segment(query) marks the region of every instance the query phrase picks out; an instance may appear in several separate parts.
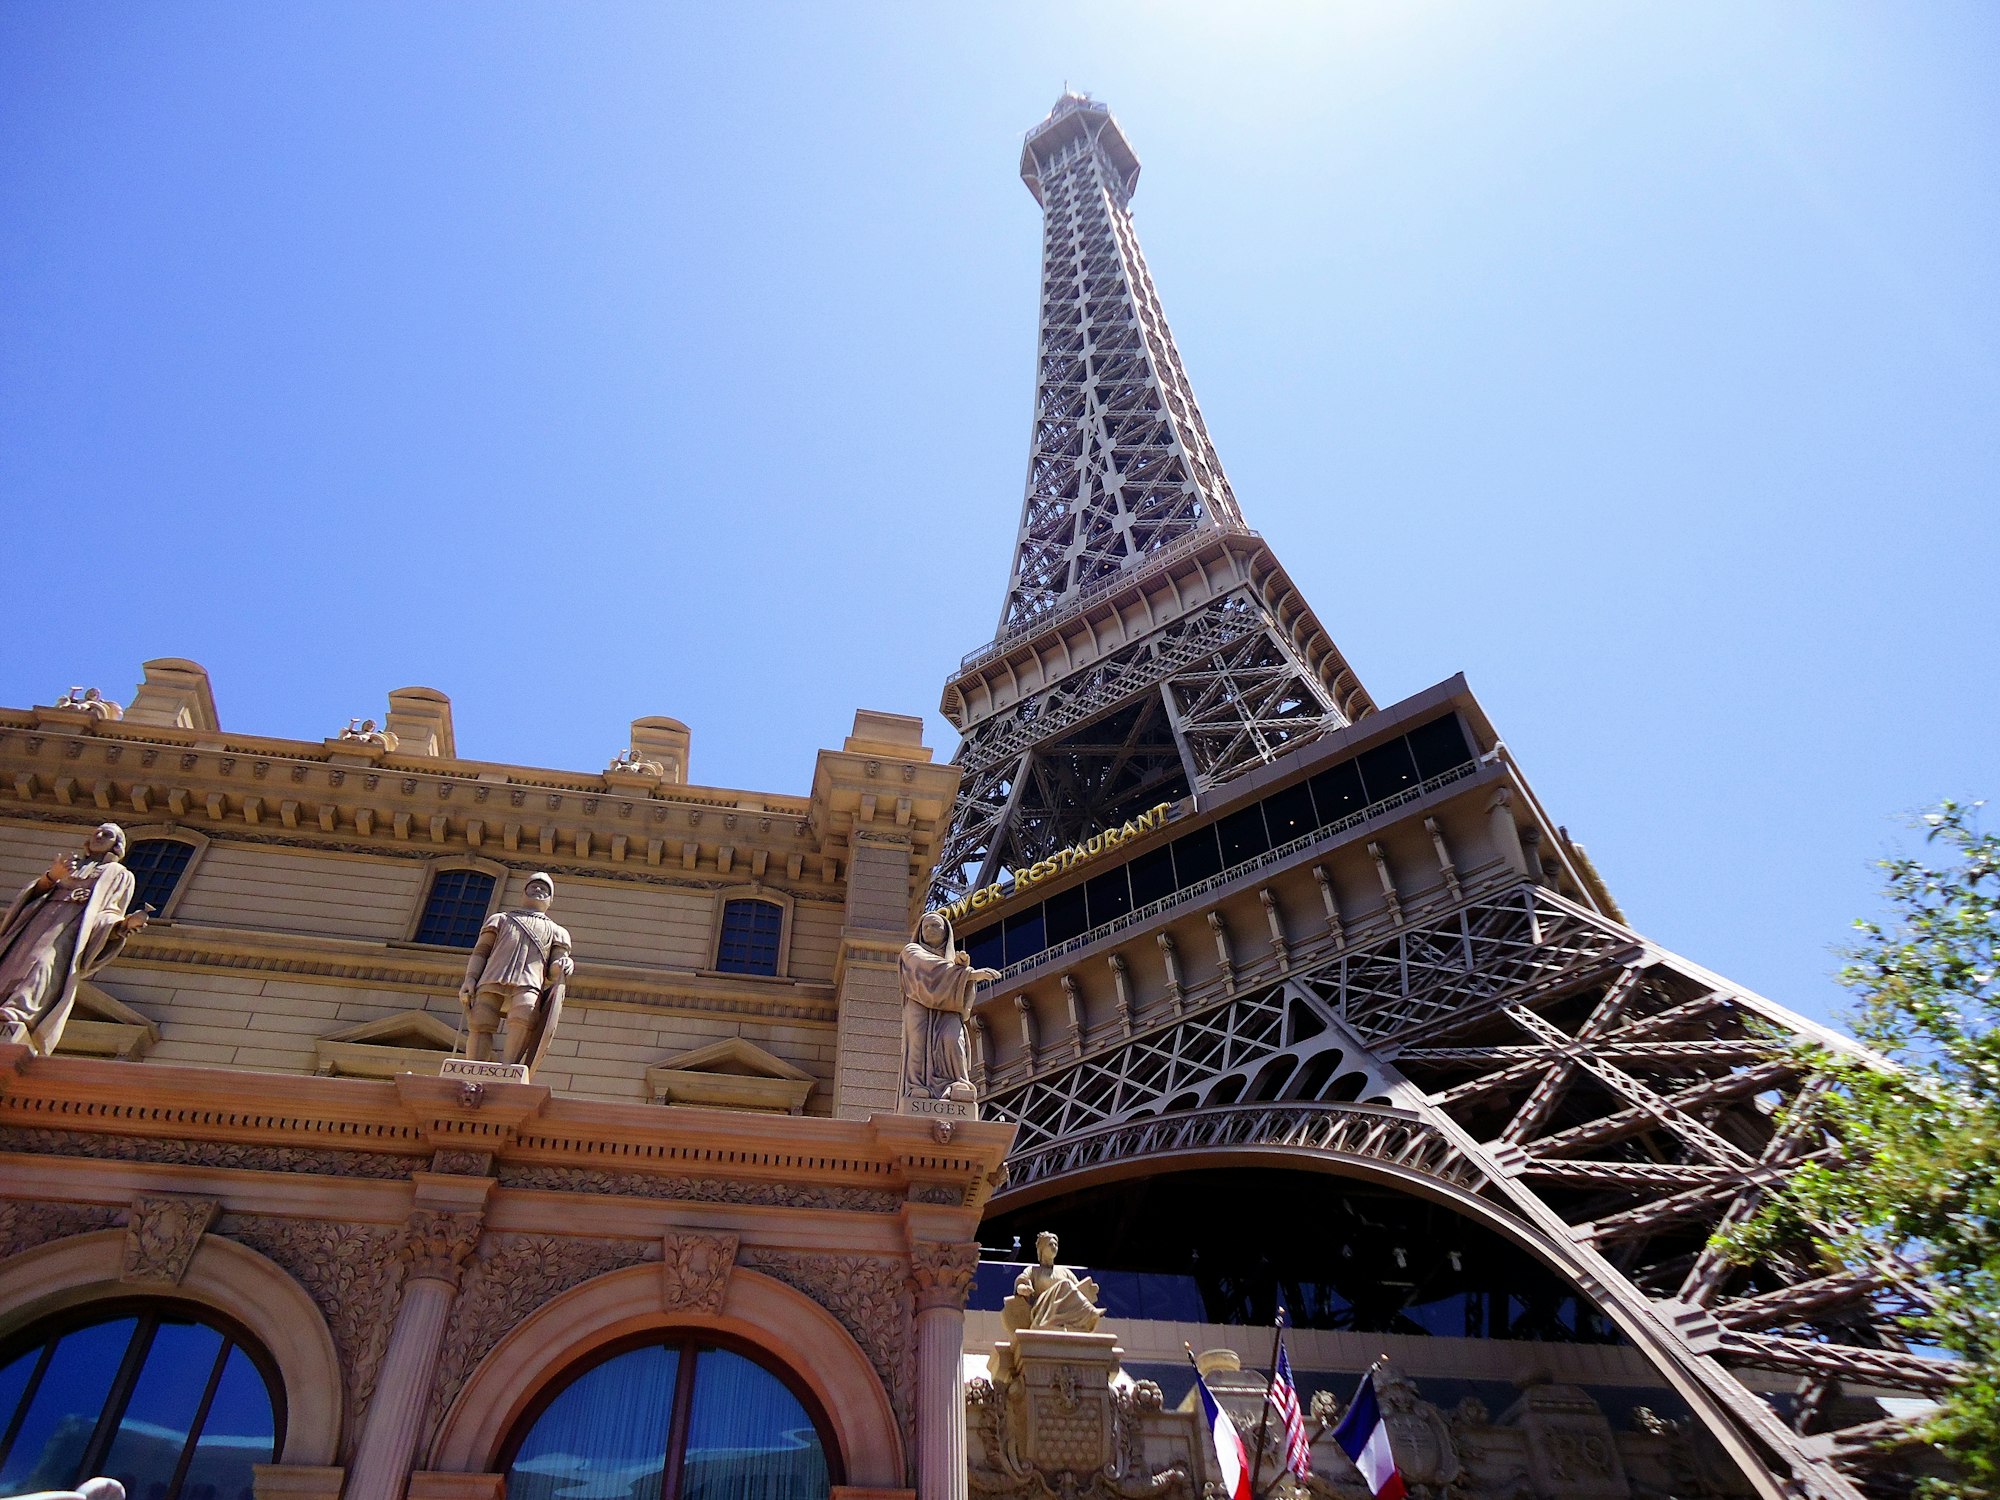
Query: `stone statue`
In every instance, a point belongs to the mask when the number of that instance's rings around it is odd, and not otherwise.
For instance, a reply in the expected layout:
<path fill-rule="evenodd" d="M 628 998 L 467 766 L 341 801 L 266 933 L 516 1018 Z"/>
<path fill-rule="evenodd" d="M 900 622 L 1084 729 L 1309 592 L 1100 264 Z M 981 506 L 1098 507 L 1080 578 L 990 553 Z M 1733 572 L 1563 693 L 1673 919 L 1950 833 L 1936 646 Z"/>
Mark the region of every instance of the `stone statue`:
<path fill-rule="evenodd" d="M 359 720 L 351 718 L 347 727 L 340 732 L 338 738 L 343 741 L 360 743 L 379 747 L 392 752 L 397 748 L 398 738 L 379 728 L 372 718 Z"/>
<path fill-rule="evenodd" d="M 120 826 L 105 822 L 92 831 L 82 853 L 58 855 L 47 871 L 19 894 L 0 921 L 0 1041 L 26 1043 L 44 1055 L 55 1049 L 71 1010 L 79 982 L 113 961 L 130 935 L 147 925 L 146 912 L 128 912 L 136 881 L 122 863 L 127 840 Z"/>
<path fill-rule="evenodd" d="M 971 1102 L 976 1095 L 971 1080 L 965 1029 L 976 984 L 998 978 L 1000 971 L 971 967 L 969 955 L 957 949 L 949 921 L 939 912 L 928 912 L 920 920 L 913 940 L 904 946 L 899 963 L 899 981 L 903 1004 L 904 1090 L 913 1097 Z"/>
<path fill-rule="evenodd" d="M 530 877 L 525 888 L 526 908 L 500 912 L 483 923 L 458 994 L 469 1015 L 468 1056 L 473 1060 L 525 1064 L 532 1073 L 546 1052 L 559 1020 L 566 979 L 573 971 L 570 934 L 548 916 L 555 889 L 551 876 L 538 872 Z M 504 1025 L 499 1059 L 492 1057 L 494 1036 Z"/>
<path fill-rule="evenodd" d="M 620 773 L 658 777 L 665 776 L 665 767 L 661 762 L 642 758 L 629 748 L 620 750 L 607 767 L 607 773 Z"/>
<path fill-rule="evenodd" d="M 122 719 L 124 711 L 121 704 L 105 698 L 97 688 L 72 686 L 56 703 L 55 707 L 84 713 L 101 721 L 116 721 Z"/>
<path fill-rule="evenodd" d="M 1094 1332 L 1104 1313 L 1093 1301 L 1100 1292 L 1093 1278 L 1077 1276 L 1072 1269 L 1055 1264 L 1059 1241 L 1053 1232 L 1043 1231 L 1036 1236 L 1037 1264 L 1024 1270 L 1016 1282 L 1013 1295 L 1004 1303 L 1001 1312 L 1002 1325 L 1011 1332 L 1023 1329 Z"/>

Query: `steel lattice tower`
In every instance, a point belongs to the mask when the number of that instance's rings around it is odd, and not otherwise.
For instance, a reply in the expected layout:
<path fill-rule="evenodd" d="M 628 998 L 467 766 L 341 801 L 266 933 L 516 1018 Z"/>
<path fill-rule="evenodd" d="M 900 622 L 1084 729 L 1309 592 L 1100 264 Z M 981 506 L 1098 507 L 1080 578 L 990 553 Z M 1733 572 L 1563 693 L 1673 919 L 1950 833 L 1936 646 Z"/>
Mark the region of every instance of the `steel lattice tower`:
<path fill-rule="evenodd" d="M 1140 165 L 1105 105 L 1067 94 L 1024 142 L 1021 176 L 1044 209 L 1043 269 L 1035 410 L 1025 502 L 1005 604 L 994 643 L 967 657 L 944 693 L 943 711 L 964 737 L 956 759 L 965 775 L 934 893 L 945 901 L 1162 800 L 1214 786 L 1370 709 L 1368 697 L 1260 537 L 1246 528 L 1203 423 L 1134 233 L 1128 206 Z"/>
<path fill-rule="evenodd" d="M 989 1213 L 1000 1218 L 1136 1176 L 1240 1165 L 1333 1172 L 1443 1203 L 1526 1247 L 1596 1304 L 1679 1395 L 1764 1500 L 1850 1500 L 1896 1487 L 1898 1426 L 1881 1401 L 1937 1394 L 1956 1372 L 1903 1341 L 1895 1317 L 1921 1294 L 1896 1264 L 1862 1276 L 1820 1262 L 1806 1241 L 1775 1244 L 1744 1265 L 1712 1250 L 1711 1236 L 1753 1212 L 1773 1183 L 1803 1161 L 1838 1161 L 1842 1145 L 1786 1110 L 1824 1086 L 1798 1043 L 1865 1056 L 1858 1047 L 1648 940 L 1630 926 L 1579 846 L 1548 815 L 1461 678 L 1377 710 L 1262 541 L 1245 528 L 1190 394 L 1126 213 L 1138 162 L 1103 105 L 1068 95 L 1027 138 L 1022 173 L 1046 211 L 1037 407 L 1026 503 L 998 640 L 967 658 L 944 693 L 965 777 L 933 896 L 954 906 L 975 959 L 1004 971 L 973 1015 L 983 1109 L 1020 1126 L 1010 1172 Z M 1174 798 L 1174 820 L 1101 837 L 1053 862 L 1050 852 Z"/>

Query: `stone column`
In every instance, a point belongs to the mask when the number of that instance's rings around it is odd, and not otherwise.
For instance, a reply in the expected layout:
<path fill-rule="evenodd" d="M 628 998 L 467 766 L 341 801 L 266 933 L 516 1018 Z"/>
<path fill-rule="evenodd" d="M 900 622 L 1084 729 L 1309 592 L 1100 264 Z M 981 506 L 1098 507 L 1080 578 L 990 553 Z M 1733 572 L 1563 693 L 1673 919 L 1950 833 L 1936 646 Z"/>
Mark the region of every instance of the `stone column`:
<path fill-rule="evenodd" d="M 401 1300 L 351 1464 L 345 1500 L 401 1500 L 409 1480 L 462 1267 L 480 1237 L 482 1215 L 476 1212 L 417 1209 L 407 1219 L 402 1257 L 407 1264 Z"/>
<path fill-rule="evenodd" d="M 912 1249 L 912 1281 L 916 1295 L 917 1377 L 917 1500 L 967 1500 L 968 1488 L 963 1368 L 964 1302 L 977 1265 L 978 1247 L 973 1243 L 918 1242 Z"/>

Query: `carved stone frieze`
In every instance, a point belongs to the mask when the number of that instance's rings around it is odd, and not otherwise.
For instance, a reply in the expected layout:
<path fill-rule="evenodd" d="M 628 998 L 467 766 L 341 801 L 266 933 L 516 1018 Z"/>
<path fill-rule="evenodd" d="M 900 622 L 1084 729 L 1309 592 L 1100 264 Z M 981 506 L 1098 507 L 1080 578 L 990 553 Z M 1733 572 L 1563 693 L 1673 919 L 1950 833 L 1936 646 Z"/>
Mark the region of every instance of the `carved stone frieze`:
<path fill-rule="evenodd" d="M 513 1328 L 548 1301 L 599 1275 L 662 1257 L 661 1242 L 629 1239 L 604 1240 L 508 1233 L 491 1235 L 463 1269 L 460 1292 L 452 1311 L 425 1430 L 432 1431 L 481 1359 Z"/>
<path fill-rule="evenodd" d="M 767 1250 L 744 1253 L 740 1264 L 776 1278 L 811 1298 L 841 1322 L 867 1356 L 889 1394 L 908 1449 L 913 1449 L 911 1305 L 907 1271 L 899 1260 L 861 1255 L 811 1254 Z"/>
<path fill-rule="evenodd" d="M 430 1169 L 434 1173 L 455 1175 L 490 1176 L 493 1169 L 493 1153 L 489 1151 L 441 1148 L 433 1153 Z"/>
<path fill-rule="evenodd" d="M 962 1309 L 977 1268 L 979 1247 L 973 1242 L 953 1243 L 920 1242 L 912 1248 L 911 1283 L 919 1311 L 942 1307 Z"/>
<path fill-rule="evenodd" d="M 385 1180 L 403 1178 L 424 1162 L 421 1158 L 382 1153 L 307 1147 L 260 1146 L 228 1142 L 163 1139 L 34 1127 L 0 1126 L 0 1152 L 76 1157 Z"/>
<path fill-rule="evenodd" d="M 180 1284 L 203 1236 L 221 1209 L 218 1199 L 183 1196 L 143 1196 L 134 1199 L 128 1214 L 121 1280 L 128 1284 L 169 1288 Z"/>
<path fill-rule="evenodd" d="M 921 1204 L 954 1207 L 962 1206 L 964 1202 L 964 1189 L 944 1184 L 929 1183 L 915 1185 L 909 1190 L 908 1201 Z"/>
<path fill-rule="evenodd" d="M 359 1428 L 385 1349 L 405 1265 L 396 1252 L 403 1230 L 395 1226 L 346 1224 L 333 1221 L 246 1214 L 224 1216 L 213 1229 L 274 1261 L 298 1281 L 319 1308 L 332 1335 L 345 1378 L 348 1400 L 344 1421 L 343 1452 Z"/>
<path fill-rule="evenodd" d="M 737 1235 L 674 1230 L 663 1237 L 662 1276 L 663 1307 L 667 1311 L 714 1315 L 721 1312 L 740 1239 Z"/>
<path fill-rule="evenodd" d="M 904 1200 L 896 1193 L 868 1188 L 804 1185 L 532 1165 L 500 1165 L 497 1178 L 503 1187 L 704 1202 L 884 1213 L 896 1212 Z"/>
<path fill-rule="evenodd" d="M 0 1199 L 0 1261 L 55 1240 L 115 1227 L 125 1220 L 125 1210 L 106 1206 L 69 1204 L 24 1200 Z"/>

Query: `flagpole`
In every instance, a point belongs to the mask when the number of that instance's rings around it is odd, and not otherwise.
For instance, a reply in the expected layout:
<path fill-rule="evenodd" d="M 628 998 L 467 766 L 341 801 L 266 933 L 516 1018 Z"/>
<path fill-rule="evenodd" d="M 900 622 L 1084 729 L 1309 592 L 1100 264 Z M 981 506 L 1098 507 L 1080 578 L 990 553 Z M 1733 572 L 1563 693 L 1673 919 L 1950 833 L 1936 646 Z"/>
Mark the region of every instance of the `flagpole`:
<path fill-rule="evenodd" d="M 1274 1322 L 1274 1338 L 1265 1399 L 1262 1405 L 1255 1455 L 1252 1464 L 1252 1491 L 1258 1500 L 1268 1500 L 1268 1496 L 1275 1491 L 1277 1484 L 1275 1475 L 1270 1490 L 1258 1491 L 1258 1485 L 1266 1444 L 1279 1349 L 1282 1343 L 1284 1320 L 1283 1308 L 1280 1302 Z"/>

